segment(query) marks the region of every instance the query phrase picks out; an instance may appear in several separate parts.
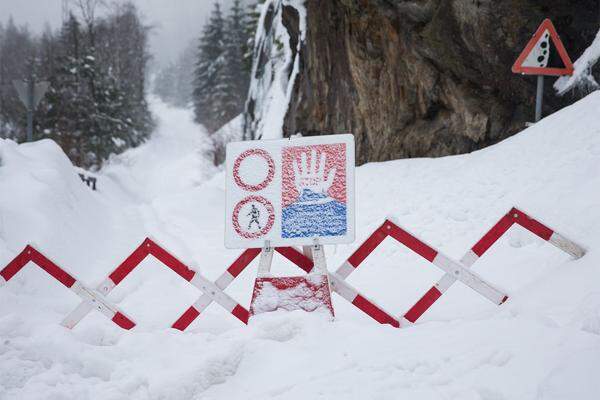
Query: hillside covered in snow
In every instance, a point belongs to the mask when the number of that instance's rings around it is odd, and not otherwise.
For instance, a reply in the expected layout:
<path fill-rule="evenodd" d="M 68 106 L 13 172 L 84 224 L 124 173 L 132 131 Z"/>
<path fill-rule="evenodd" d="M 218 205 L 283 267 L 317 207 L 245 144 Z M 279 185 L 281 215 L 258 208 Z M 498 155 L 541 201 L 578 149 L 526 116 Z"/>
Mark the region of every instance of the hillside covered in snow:
<path fill-rule="evenodd" d="M 334 294 L 335 322 L 300 312 L 261 315 L 245 326 L 218 305 L 212 304 L 184 333 L 168 328 L 201 293 L 151 257 L 132 273 L 107 297 L 139 324 L 132 331 L 124 331 L 94 311 L 71 331 L 58 325 L 80 300 L 32 263 L 0 288 L 0 400 L 66 399 L 141 400 L 244 399 L 514 399 L 597 399 L 600 388 L 597 372 L 600 367 L 600 193 L 600 92 L 596 92 L 503 142 L 470 154 L 433 159 L 413 159 L 367 164 L 357 169 L 357 243 L 326 248 L 329 270 L 335 270 L 367 236 L 389 216 L 411 232 L 457 260 L 514 205 L 586 248 L 587 254 L 577 261 L 522 228 L 514 227 L 473 266 L 474 271 L 509 294 L 510 300 L 498 308 L 458 281 L 416 324 L 398 329 L 379 324 Z M 54 142 L 47 140 L 22 145 L 0 139 L 0 267 L 5 265 L 29 243 L 85 284 L 94 288 L 148 236 L 214 281 L 240 253 L 224 249 L 224 172 L 212 166 L 211 142 L 186 111 L 170 108 L 155 100 L 151 104 L 160 124 L 149 141 L 112 159 L 97 173 L 98 191 L 92 191 L 81 182 L 69 160 Z M 441 276 L 443 272 L 389 238 L 349 277 L 349 282 L 393 314 L 401 315 Z M 227 293 L 248 307 L 257 261 L 227 289 Z M 273 271 L 282 274 L 299 273 L 277 255 Z"/>

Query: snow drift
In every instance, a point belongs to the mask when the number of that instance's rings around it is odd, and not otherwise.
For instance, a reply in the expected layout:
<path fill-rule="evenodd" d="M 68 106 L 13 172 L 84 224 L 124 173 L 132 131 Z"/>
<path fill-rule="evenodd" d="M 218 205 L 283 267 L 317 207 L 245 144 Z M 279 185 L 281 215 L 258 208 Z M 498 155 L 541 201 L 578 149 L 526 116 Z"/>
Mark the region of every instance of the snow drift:
<path fill-rule="evenodd" d="M 213 305 L 183 333 L 167 328 L 201 293 L 153 260 L 148 260 L 110 294 L 110 299 L 136 320 L 138 327 L 125 333 L 101 316 L 92 314 L 71 332 L 57 324 L 78 303 L 78 299 L 31 264 L 0 290 L 0 399 L 260 399 L 264 398 L 407 399 L 595 399 L 600 390 L 596 372 L 600 366 L 600 120 L 600 93 L 594 93 L 502 143 L 471 154 L 437 159 L 416 159 L 368 164 L 357 169 L 357 239 L 362 241 L 388 216 L 457 260 L 499 218 L 515 205 L 587 248 L 587 256 L 576 261 L 524 230 L 514 226 L 472 269 L 511 295 L 509 302 L 498 308 L 457 282 L 416 325 L 399 330 L 378 324 L 335 296 L 336 321 L 300 312 L 264 314 L 245 326 L 219 307 Z M 7 264 L 29 241 L 87 285 L 96 285 L 148 235 L 191 266 L 214 280 L 238 254 L 223 248 L 224 174 L 210 165 L 210 141 L 192 123 L 189 114 L 152 102 L 162 124 L 149 142 L 114 159 L 99 175 L 97 193 L 82 184 L 64 154 L 49 140 L 21 146 L 5 139 L 0 142 L 0 265 Z M 401 315 L 443 273 L 392 241 L 386 241 L 348 280 L 387 309 Z M 249 305 L 256 265 L 226 290 L 242 304 Z M 357 244 L 327 248 L 329 269 L 335 268 Z M 299 272 L 277 259 L 273 272 Z"/>

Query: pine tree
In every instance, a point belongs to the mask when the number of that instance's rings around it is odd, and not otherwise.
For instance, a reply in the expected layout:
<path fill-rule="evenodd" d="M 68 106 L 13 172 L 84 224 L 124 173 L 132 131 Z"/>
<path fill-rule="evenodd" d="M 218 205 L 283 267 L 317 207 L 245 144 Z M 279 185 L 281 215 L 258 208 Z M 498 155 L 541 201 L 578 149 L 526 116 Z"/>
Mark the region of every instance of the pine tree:
<path fill-rule="evenodd" d="M 31 62 L 35 55 L 35 44 L 27 28 L 25 27 L 17 27 L 14 21 L 11 17 L 3 31 L 3 39 L 0 45 L 0 118 L 4 121 L 0 127 L 0 134 L 5 137 L 16 139 L 21 139 L 25 138 L 26 117 L 26 109 L 19 99 L 16 91 L 13 86 L 13 81 L 18 80 L 29 79 Z"/>
<path fill-rule="evenodd" d="M 243 107 L 248 89 L 250 74 L 245 67 L 245 56 L 247 49 L 246 16 L 239 0 L 234 0 L 227 20 L 224 51 L 225 65 L 223 80 L 224 103 L 222 112 L 225 123 L 243 111 Z"/>
<path fill-rule="evenodd" d="M 48 108 L 46 114 L 45 129 L 49 136 L 58 142 L 65 150 L 75 164 L 86 167 L 97 167 L 112 154 L 141 143 L 151 129 L 151 120 L 139 81 L 145 77 L 137 71 L 140 66 L 133 50 L 126 51 L 133 60 L 126 60 L 124 64 L 116 65 L 114 38 L 114 20 L 109 19 L 94 25 L 94 47 L 89 39 L 90 25 L 84 30 L 75 16 L 71 14 L 61 30 L 60 43 L 61 54 L 56 62 L 59 66 L 51 78 L 51 89 L 47 95 Z M 99 59 L 96 48 L 106 51 Z M 109 58 L 107 54 L 110 47 L 113 53 Z M 134 70 L 125 72 L 127 67 Z M 120 78 L 114 71 L 121 73 Z M 131 41 L 136 39 L 131 35 Z"/>
<path fill-rule="evenodd" d="M 70 158 L 78 165 L 83 165 L 87 150 L 85 143 L 86 127 L 84 125 L 93 102 L 89 95 L 83 74 L 82 61 L 82 35 L 80 25 L 74 15 L 70 14 L 68 19 L 63 24 L 60 35 L 61 53 L 58 58 L 58 69 L 50 80 L 50 89 L 46 96 L 49 107 L 46 117 L 46 127 L 48 135 L 60 144 Z"/>
<path fill-rule="evenodd" d="M 48 27 L 39 39 L 31 37 L 26 28 L 18 28 L 11 19 L 5 28 L 0 29 L 0 136 L 15 138 L 25 136 L 26 115 L 24 106 L 20 103 L 12 84 L 13 80 L 30 78 L 32 72 L 37 79 L 50 81 L 50 87 L 35 113 L 34 138 L 49 137 L 56 141 L 75 164 L 85 167 L 97 167 L 113 153 L 117 153 L 143 142 L 154 126 L 145 96 L 146 71 L 149 58 L 148 51 L 148 27 L 143 24 L 133 3 L 120 3 L 101 18 L 94 17 L 94 8 L 103 1 L 87 1 L 78 3 L 84 19 L 83 25 L 74 14 L 70 14 L 58 32 L 52 32 Z"/>
<path fill-rule="evenodd" d="M 246 96 L 250 80 L 251 57 L 256 24 L 258 18 L 257 3 L 248 11 L 244 9 L 240 0 L 234 0 L 227 18 L 223 18 L 219 4 L 215 3 L 211 18 L 205 27 L 201 36 L 195 73 L 194 90 L 193 95 L 196 120 L 205 125 L 210 132 L 214 132 L 227 122 L 243 111 Z"/>
<path fill-rule="evenodd" d="M 204 28 L 200 40 L 197 63 L 195 73 L 194 108 L 196 120 L 204 125 L 212 133 L 222 125 L 222 119 L 221 114 L 225 100 L 224 92 L 225 88 L 223 73 L 225 62 L 223 55 L 224 49 L 224 22 L 219 3 L 215 2 L 211 16 Z"/>
<path fill-rule="evenodd" d="M 244 67 L 250 76 L 252 71 L 253 53 L 256 33 L 257 31 L 261 8 L 265 1 L 266 0 L 258 0 L 249 5 L 246 12 L 245 24 L 246 46 L 246 50 L 244 56 Z"/>

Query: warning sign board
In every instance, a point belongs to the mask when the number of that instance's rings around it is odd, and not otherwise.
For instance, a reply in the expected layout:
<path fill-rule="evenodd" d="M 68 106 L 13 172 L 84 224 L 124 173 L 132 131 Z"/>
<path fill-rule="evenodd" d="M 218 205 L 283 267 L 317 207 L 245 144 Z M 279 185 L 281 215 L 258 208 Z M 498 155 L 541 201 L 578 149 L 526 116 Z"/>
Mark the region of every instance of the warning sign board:
<path fill-rule="evenodd" d="M 227 179 L 225 245 L 229 248 L 263 247 L 268 240 L 271 246 L 312 244 L 316 237 L 321 244 L 349 243 L 354 240 L 354 136 L 348 134 L 278 140 L 235 142 L 227 145 L 226 158 Z"/>
<path fill-rule="evenodd" d="M 512 68 L 513 73 L 517 73 L 537 75 L 552 75 L 556 76 L 565 75 L 571 75 L 573 72 L 573 65 L 569 56 L 553 24 L 549 19 L 545 19 L 542 23 L 517 59 Z"/>

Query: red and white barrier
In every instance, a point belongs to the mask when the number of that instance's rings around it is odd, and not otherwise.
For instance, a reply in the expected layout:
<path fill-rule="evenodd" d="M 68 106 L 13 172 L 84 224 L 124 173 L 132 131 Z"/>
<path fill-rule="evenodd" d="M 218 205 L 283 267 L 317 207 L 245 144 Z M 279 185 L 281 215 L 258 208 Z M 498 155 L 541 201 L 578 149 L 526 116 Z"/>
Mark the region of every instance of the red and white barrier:
<path fill-rule="evenodd" d="M 25 249 L 10 262 L 5 268 L 0 271 L 0 275 L 3 281 L 7 282 L 19 272 L 24 266 L 30 262 L 34 263 L 51 276 L 80 297 L 83 303 L 89 310 L 95 309 L 122 328 L 127 330 L 134 327 L 135 323 L 117 308 L 102 296 L 87 287 L 34 248 L 28 245 Z"/>
<path fill-rule="evenodd" d="M 495 288 L 477 275 L 469 271 L 463 266 L 416 237 L 412 235 L 390 220 L 386 220 L 383 224 L 364 241 L 359 247 L 338 269 L 335 274 L 342 280 L 346 279 L 388 236 L 393 238 L 434 265 L 441 269 L 454 280 L 458 280 L 486 298 L 494 303 L 499 305 L 505 302 L 509 298 L 506 294 Z M 404 315 L 406 319 L 411 322 L 413 321 Z"/>
<path fill-rule="evenodd" d="M 400 321 L 390 313 L 386 311 L 374 301 L 361 293 L 336 273 L 328 272 L 328 277 L 332 290 L 338 294 L 344 299 L 381 324 L 388 324 L 397 328 L 400 328 Z M 313 270 L 313 261 L 296 248 L 290 247 L 275 249 L 306 272 L 309 273 Z M 279 250 L 285 249 L 284 254 Z"/>
<path fill-rule="evenodd" d="M 335 272 L 328 272 L 327 277 L 332 290 L 380 323 L 400 327 L 401 321 L 362 294 L 345 280 L 389 235 L 445 272 L 444 276 L 417 301 L 403 316 L 406 321 L 414 322 L 425 312 L 458 280 L 496 304 L 503 304 L 509 297 L 468 269 L 514 224 L 519 225 L 577 259 L 584 255 L 586 251 L 582 247 L 514 207 L 504 216 L 464 255 L 459 263 L 451 259 L 388 219 L 369 236 Z M 216 302 L 241 321 L 248 324 L 249 311 L 223 292 L 260 253 L 262 249 L 247 249 L 232 263 L 214 283 L 188 267 L 152 240 L 146 238 L 95 290 L 91 290 L 31 246 L 27 247 L 0 271 L 0 286 L 4 285 L 30 261 L 37 265 L 82 299 L 82 303 L 63 320 L 62 324 L 71 329 L 94 308 L 124 329 L 130 329 L 136 326 L 134 322 L 105 298 L 130 273 L 149 255 L 153 256 L 203 293 L 196 302 L 185 311 L 171 327 L 181 330 L 186 329 L 212 302 Z M 315 263 L 298 249 L 291 247 L 277 247 L 275 250 L 307 273 L 313 271 Z"/>
<path fill-rule="evenodd" d="M 223 292 L 219 287 L 196 271 L 192 270 L 152 240 L 148 238 L 128 257 L 101 283 L 97 289 L 100 293 L 107 295 L 150 254 L 184 279 L 199 289 L 207 296 L 243 322 L 247 323 L 249 314 L 247 310 L 228 295 Z M 83 318 L 88 314 L 91 309 L 87 303 L 81 303 L 78 307 L 71 312 L 63 321 L 63 325 L 70 328 L 74 327 Z"/>
<path fill-rule="evenodd" d="M 225 290 L 250 264 L 261 252 L 261 249 L 256 248 L 252 248 L 244 251 L 221 275 L 214 283 L 220 290 Z M 197 301 L 184 312 L 172 326 L 174 329 L 184 330 L 214 301 L 210 296 L 203 294 Z M 275 250 L 296 265 L 306 271 L 312 269 L 312 261 L 291 247 L 276 247 Z"/>
<path fill-rule="evenodd" d="M 260 249 L 247 249 L 228 267 L 214 283 L 217 288 L 222 291 L 226 289 L 257 256 L 260 252 Z M 205 292 L 197 301 L 184 312 L 172 326 L 173 328 L 184 331 L 213 301 L 213 298 L 207 294 Z M 240 317 L 239 319 L 246 323 L 248 319 L 245 315 L 245 322 Z"/>
<path fill-rule="evenodd" d="M 559 249 L 569 254 L 576 259 L 581 258 L 585 253 L 584 249 L 572 241 L 568 239 L 516 208 L 513 208 L 505 215 L 461 258 L 461 263 L 464 267 L 469 268 L 501 237 L 506 233 L 511 226 L 518 224 L 539 237 L 547 241 Z M 457 280 L 452 274 L 447 273 L 422 296 L 407 312 L 404 316 L 407 320 L 414 322 L 438 300 Z"/>
<path fill-rule="evenodd" d="M 346 300 L 381 324 L 388 324 L 398 328 L 400 324 L 399 320 L 394 317 L 377 304 L 334 273 L 329 272 L 328 276 L 330 281 L 331 289 L 337 293 Z M 246 249 L 217 280 L 215 283 L 223 291 L 260 253 L 262 249 Z M 307 273 L 309 273 L 313 270 L 314 262 L 299 250 L 293 247 L 276 247 L 274 250 Z M 188 327 L 213 300 L 203 295 L 200 299 L 183 314 L 174 324 L 173 328 L 184 330 Z"/>

